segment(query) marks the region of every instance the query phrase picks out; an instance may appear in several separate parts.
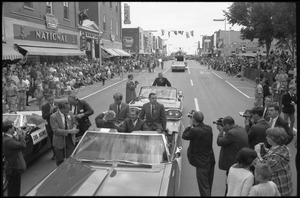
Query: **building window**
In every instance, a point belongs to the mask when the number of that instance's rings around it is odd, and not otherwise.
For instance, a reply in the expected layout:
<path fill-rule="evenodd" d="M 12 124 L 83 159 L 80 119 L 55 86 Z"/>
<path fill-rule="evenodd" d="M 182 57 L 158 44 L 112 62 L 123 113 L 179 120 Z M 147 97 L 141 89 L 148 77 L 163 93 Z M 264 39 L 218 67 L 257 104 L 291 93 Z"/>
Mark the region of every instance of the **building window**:
<path fill-rule="evenodd" d="M 46 2 L 46 13 L 49 14 L 53 14 L 53 11 L 52 2 Z"/>
<path fill-rule="evenodd" d="M 116 12 L 118 12 L 118 2 L 116 5 Z"/>
<path fill-rule="evenodd" d="M 106 31 L 106 15 L 104 15 L 103 20 L 103 30 Z"/>
<path fill-rule="evenodd" d="M 64 10 L 64 17 L 65 19 L 69 19 L 69 2 L 63 2 Z"/>
<path fill-rule="evenodd" d="M 103 5 L 105 5 L 105 2 L 103 2 Z"/>
<path fill-rule="evenodd" d="M 24 6 L 25 6 L 29 8 L 33 8 L 33 2 L 24 2 Z"/>
<path fill-rule="evenodd" d="M 111 34 L 113 31 L 113 19 L 111 17 L 111 21 L 110 28 Z"/>
<path fill-rule="evenodd" d="M 112 8 L 112 2 L 110 2 L 110 8 Z"/>

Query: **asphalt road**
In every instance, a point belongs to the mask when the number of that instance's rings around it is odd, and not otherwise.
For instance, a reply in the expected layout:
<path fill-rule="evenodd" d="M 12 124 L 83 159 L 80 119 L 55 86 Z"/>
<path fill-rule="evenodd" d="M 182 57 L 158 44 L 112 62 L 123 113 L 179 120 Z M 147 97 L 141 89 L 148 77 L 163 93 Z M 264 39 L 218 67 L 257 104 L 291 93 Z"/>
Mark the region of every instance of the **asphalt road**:
<path fill-rule="evenodd" d="M 216 161 L 214 180 L 212 192 L 212 196 L 223 196 L 225 191 L 225 171 L 218 169 L 218 162 L 220 149 L 216 143 L 218 131 L 212 122 L 217 119 L 229 115 L 233 117 L 238 125 L 244 126 L 244 119 L 239 116 L 239 112 L 249 109 L 253 106 L 254 83 L 250 81 L 241 81 L 240 79 L 229 76 L 223 72 L 211 70 L 195 61 L 190 60 L 188 63 L 189 69 L 184 72 L 171 72 L 170 68 L 171 62 L 165 62 L 165 70 L 157 69 L 153 74 L 146 71 L 140 72 L 134 72 L 134 80 L 138 80 L 140 84 L 137 89 L 137 93 L 141 85 L 150 85 L 157 76 L 158 71 L 164 72 L 164 76 L 168 78 L 172 85 L 178 89 L 183 91 L 184 99 L 184 106 L 183 115 L 185 116 L 191 109 L 199 110 L 204 113 L 204 123 L 212 125 L 214 136 L 213 145 Z M 85 100 L 91 105 L 95 112 L 90 118 L 93 127 L 95 127 L 94 119 L 100 113 L 107 110 L 109 105 L 113 102 L 113 94 L 118 91 L 125 97 L 125 90 L 127 75 L 126 73 L 123 79 L 117 78 L 107 81 L 104 87 L 101 83 L 81 88 L 78 93 L 78 97 Z M 48 151 L 40 157 L 28 165 L 28 170 L 22 174 L 21 195 L 23 195 L 39 181 L 56 167 L 55 161 L 51 161 L 52 151 Z M 195 175 L 196 171 L 194 167 L 190 165 L 186 157 L 186 153 L 189 142 L 183 139 L 182 162 L 181 189 L 180 187 L 179 196 L 200 196 Z M 294 141 L 289 145 L 291 150 L 291 162 L 293 177 L 294 191 L 293 195 L 296 195 L 297 186 L 297 182 L 295 164 L 295 152 Z M 183 117 L 183 125 L 187 126 L 188 122 L 188 117 Z M 30 109 L 36 108 L 33 103 Z M 295 128 L 297 127 L 297 123 L 295 123 Z"/>

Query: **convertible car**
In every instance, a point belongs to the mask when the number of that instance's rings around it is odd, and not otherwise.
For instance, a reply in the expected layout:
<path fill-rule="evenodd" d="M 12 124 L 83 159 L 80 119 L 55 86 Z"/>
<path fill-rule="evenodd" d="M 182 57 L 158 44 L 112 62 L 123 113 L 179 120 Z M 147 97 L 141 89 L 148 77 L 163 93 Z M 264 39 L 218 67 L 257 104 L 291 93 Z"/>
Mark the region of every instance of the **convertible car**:
<path fill-rule="evenodd" d="M 24 158 L 26 162 L 28 162 L 35 158 L 39 154 L 44 151 L 50 148 L 50 142 L 47 133 L 45 129 L 45 122 L 43 118 L 42 117 L 42 112 L 40 111 L 19 111 L 15 112 L 9 113 L 4 113 L 3 116 L 2 120 L 4 121 L 6 120 L 10 120 L 14 122 L 14 126 L 15 126 L 17 130 L 21 130 L 25 131 L 26 135 L 26 148 L 23 152 Z"/>
<path fill-rule="evenodd" d="M 169 129 L 169 131 L 180 131 L 180 121 L 182 117 L 183 105 L 183 96 L 182 91 L 178 91 L 177 89 L 173 87 L 153 86 L 142 86 L 140 89 L 138 96 L 134 100 L 129 103 L 130 107 L 137 107 L 140 111 L 143 105 L 144 104 L 149 102 L 149 94 L 152 93 L 156 93 L 157 97 L 157 102 L 158 102 L 164 105 L 166 113 L 167 119 L 167 129 Z"/>
<path fill-rule="evenodd" d="M 181 145 L 180 137 L 176 131 L 168 135 L 151 131 L 134 131 L 131 133 L 124 133 L 118 132 L 114 129 L 100 128 L 86 131 L 84 135 L 69 158 L 67 159 L 29 191 L 25 196 L 169 196 L 173 196 L 178 193 L 180 186 L 181 162 Z"/>

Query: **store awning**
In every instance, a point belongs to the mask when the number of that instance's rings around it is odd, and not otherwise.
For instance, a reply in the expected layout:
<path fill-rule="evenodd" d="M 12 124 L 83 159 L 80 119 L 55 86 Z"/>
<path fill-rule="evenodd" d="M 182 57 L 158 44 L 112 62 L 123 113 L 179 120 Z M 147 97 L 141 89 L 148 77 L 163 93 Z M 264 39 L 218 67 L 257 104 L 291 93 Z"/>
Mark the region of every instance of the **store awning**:
<path fill-rule="evenodd" d="M 131 55 L 123 50 L 121 49 L 114 49 L 116 48 L 112 49 L 121 56 L 126 56 L 130 57 Z"/>
<path fill-rule="evenodd" d="M 2 60 L 9 60 L 22 59 L 23 57 L 23 55 L 16 50 L 14 49 L 14 45 L 15 44 L 11 43 L 2 42 Z"/>
<path fill-rule="evenodd" d="M 28 51 L 28 55 L 37 55 L 54 56 L 84 56 L 85 54 L 84 52 L 79 50 L 79 49 L 58 48 L 41 47 L 31 46 L 30 46 L 18 46 L 21 48 L 27 51 Z"/>
<path fill-rule="evenodd" d="M 102 47 L 103 51 L 104 50 L 112 56 L 121 56 L 119 54 L 114 51 L 114 50 L 110 48 L 106 48 Z"/>

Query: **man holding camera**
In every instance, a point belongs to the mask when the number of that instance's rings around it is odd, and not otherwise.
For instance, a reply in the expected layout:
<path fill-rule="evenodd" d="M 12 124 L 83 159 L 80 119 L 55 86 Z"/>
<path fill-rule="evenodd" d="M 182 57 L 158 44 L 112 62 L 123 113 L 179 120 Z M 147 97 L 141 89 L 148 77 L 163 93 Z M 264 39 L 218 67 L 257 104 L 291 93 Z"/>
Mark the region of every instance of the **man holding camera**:
<path fill-rule="evenodd" d="M 237 163 L 236 156 L 239 150 L 244 147 L 249 147 L 248 140 L 248 135 L 246 131 L 243 127 L 236 125 L 234 120 L 231 116 L 227 116 L 222 119 L 222 124 L 217 123 L 217 129 L 219 130 L 219 134 L 217 138 L 217 145 L 221 147 L 220 151 L 219 160 L 219 169 L 227 171 L 226 172 L 226 176 L 228 176 L 228 173 L 230 168 L 233 164 Z M 226 185 L 225 196 L 226 196 L 228 188 L 227 183 Z"/>
<path fill-rule="evenodd" d="M 133 100 L 136 98 L 136 93 L 135 89 L 139 83 L 138 81 L 133 81 L 133 74 L 129 74 L 128 76 L 128 80 L 126 84 L 126 101 L 124 101 L 128 104 Z"/>
<path fill-rule="evenodd" d="M 203 123 L 204 117 L 203 113 L 199 111 L 195 111 L 190 118 L 190 125 L 183 131 L 182 138 L 190 141 L 190 143 L 187 151 L 187 155 L 189 162 L 192 166 L 196 167 L 196 174 L 198 185 L 199 191 L 201 196 L 211 196 L 211 192 L 212 188 L 214 173 L 215 160 L 214 153 L 212 146 L 213 136 L 212 127 Z"/>

